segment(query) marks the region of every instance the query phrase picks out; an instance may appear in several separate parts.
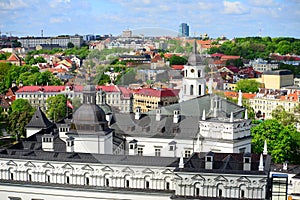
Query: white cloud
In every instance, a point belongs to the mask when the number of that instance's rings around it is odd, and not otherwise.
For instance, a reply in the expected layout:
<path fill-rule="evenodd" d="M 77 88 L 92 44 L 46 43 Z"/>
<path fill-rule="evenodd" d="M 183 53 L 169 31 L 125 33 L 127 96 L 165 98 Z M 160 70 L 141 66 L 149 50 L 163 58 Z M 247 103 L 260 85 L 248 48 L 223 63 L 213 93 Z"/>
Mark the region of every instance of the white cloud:
<path fill-rule="evenodd" d="M 276 3 L 272 0 L 250 0 L 250 4 L 257 6 L 274 6 Z"/>
<path fill-rule="evenodd" d="M 224 9 L 223 13 L 226 14 L 244 14 L 248 12 L 248 10 L 244 5 L 243 6 L 241 2 L 237 1 L 235 2 L 225 1 L 223 2 L 224 8 Z"/>
<path fill-rule="evenodd" d="M 63 18 L 57 17 L 51 17 L 50 19 L 50 23 L 61 23 L 65 20 Z"/>
<path fill-rule="evenodd" d="M 8 0 L 4 1 L 1 1 L 0 4 L 0 10 L 3 9 L 7 10 L 11 10 L 23 8 L 29 6 L 22 0 Z"/>
<path fill-rule="evenodd" d="M 61 6 L 61 4 L 66 4 L 71 3 L 71 0 L 52 0 L 49 2 L 49 6 L 53 8 L 58 7 L 56 6 Z"/>

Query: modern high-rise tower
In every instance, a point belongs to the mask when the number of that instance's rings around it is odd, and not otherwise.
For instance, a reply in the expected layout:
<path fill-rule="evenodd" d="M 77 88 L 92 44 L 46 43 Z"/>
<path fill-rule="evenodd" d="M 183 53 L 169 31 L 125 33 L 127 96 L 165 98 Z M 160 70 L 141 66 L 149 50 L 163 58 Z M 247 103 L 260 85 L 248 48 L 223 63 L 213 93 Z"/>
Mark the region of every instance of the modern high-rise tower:
<path fill-rule="evenodd" d="M 178 36 L 181 37 L 188 37 L 189 35 L 189 27 L 187 23 L 181 23 L 179 27 L 179 29 Z"/>

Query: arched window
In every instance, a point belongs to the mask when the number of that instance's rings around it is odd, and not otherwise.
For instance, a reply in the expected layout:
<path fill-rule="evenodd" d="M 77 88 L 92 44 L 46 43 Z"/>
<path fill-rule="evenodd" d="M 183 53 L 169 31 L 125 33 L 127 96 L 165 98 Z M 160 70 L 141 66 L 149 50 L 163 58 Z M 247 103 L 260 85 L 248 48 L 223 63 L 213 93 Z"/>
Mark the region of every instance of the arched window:
<path fill-rule="evenodd" d="M 192 84 L 190 87 L 190 95 L 194 95 L 193 90 L 194 90 L 194 86 Z"/>
<path fill-rule="evenodd" d="M 200 84 L 198 87 L 199 92 L 198 90 L 198 94 L 199 96 L 203 94 L 201 94 L 202 86 Z"/>
<path fill-rule="evenodd" d="M 198 77 L 201 77 L 201 70 L 198 70 Z"/>

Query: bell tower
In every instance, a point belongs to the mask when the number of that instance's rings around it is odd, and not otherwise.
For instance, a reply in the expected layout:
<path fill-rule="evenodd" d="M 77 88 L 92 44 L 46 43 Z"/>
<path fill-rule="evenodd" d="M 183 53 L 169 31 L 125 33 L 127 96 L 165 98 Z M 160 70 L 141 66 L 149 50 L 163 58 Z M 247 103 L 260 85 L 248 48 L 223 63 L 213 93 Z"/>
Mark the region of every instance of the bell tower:
<path fill-rule="evenodd" d="M 205 95 L 206 91 L 206 87 L 205 72 L 204 73 L 205 66 L 203 58 L 198 54 L 197 53 L 197 44 L 195 39 L 194 44 L 193 51 L 190 56 L 188 60 L 188 62 L 184 67 L 183 71 L 184 73 L 183 82 L 181 92 L 181 97 L 180 101 L 184 101 L 195 98 L 199 96 L 201 96 Z"/>

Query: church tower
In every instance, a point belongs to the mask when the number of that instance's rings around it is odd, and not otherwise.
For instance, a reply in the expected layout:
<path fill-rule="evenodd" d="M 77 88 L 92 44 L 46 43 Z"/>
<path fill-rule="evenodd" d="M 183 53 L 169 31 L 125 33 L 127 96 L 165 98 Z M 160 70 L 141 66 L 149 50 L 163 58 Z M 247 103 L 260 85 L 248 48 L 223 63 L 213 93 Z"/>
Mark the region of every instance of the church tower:
<path fill-rule="evenodd" d="M 70 130 L 67 134 L 70 137 L 74 138 L 74 152 L 109 154 L 113 154 L 113 130 L 109 128 L 105 113 L 96 103 L 96 89 L 89 79 L 86 86 L 83 89 L 83 104 L 77 109 L 73 115 L 72 124 Z"/>
<path fill-rule="evenodd" d="M 197 44 L 195 39 L 194 44 L 193 51 L 188 60 L 188 63 L 185 65 L 183 70 L 184 74 L 182 88 L 180 97 L 181 97 L 180 101 L 184 101 L 195 98 L 199 96 L 201 96 L 205 95 L 206 91 L 206 87 L 205 72 L 204 73 L 205 66 L 203 58 L 198 54 L 197 53 Z"/>

